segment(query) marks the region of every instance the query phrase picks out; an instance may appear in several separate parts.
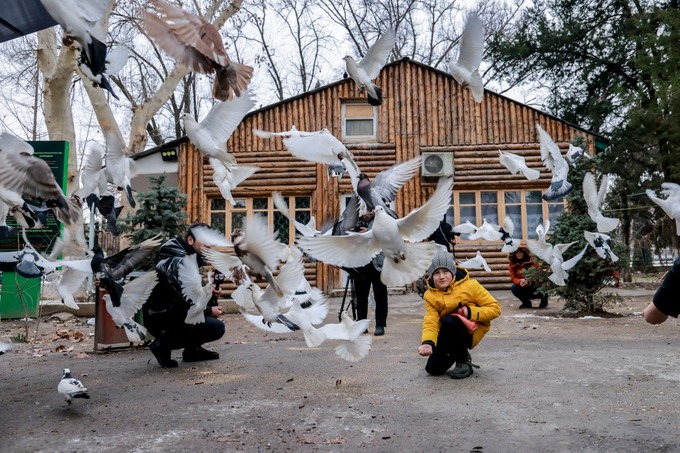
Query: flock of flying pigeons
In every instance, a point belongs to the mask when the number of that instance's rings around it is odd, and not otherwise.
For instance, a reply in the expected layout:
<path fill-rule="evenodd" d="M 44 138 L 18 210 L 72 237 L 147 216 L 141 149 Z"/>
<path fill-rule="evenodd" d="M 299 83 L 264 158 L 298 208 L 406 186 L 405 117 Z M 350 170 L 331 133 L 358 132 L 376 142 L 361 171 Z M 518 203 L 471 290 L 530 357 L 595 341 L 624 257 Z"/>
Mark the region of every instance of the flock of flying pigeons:
<path fill-rule="evenodd" d="M 337 267 L 354 268 L 366 265 L 379 253 L 386 255 L 381 280 L 389 286 L 407 285 L 425 274 L 438 247 L 427 240 L 449 208 L 453 178 L 442 178 L 427 202 L 401 219 L 390 207 L 401 187 L 418 173 L 420 158 L 398 163 L 378 174 L 372 181 L 360 170 L 350 151 L 329 130 L 301 131 L 293 127 L 287 132 L 253 131 L 262 140 L 281 135 L 286 148 L 294 157 L 328 165 L 330 177 L 349 175 L 355 193 L 339 220 L 317 231 L 314 218 L 306 226 L 294 220 L 280 194 L 273 194 L 276 208 L 294 223 L 300 235 L 296 245 L 289 246 L 277 241 L 269 231 L 266 220 L 256 215 L 246 221 L 243 228 L 233 231 L 230 241 L 210 228 L 195 228 L 194 235 L 206 246 L 202 255 L 215 269 L 238 285 L 232 296 L 249 322 L 274 333 L 302 332 L 307 346 L 315 348 L 327 340 L 337 341 L 336 353 L 347 361 L 359 361 L 370 351 L 371 337 L 364 334 L 369 320 L 354 321 L 343 311 L 338 324 L 325 323 L 329 305 L 321 291 L 311 286 L 304 277 L 303 254 Z M 91 149 L 83 166 L 82 187 L 70 198 L 65 197 L 46 162 L 33 155 L 33 147 L 6 131 L 0 135 L 0 238 L 19 234 L 4 221 L 12 214 L 23 235 L 25 246 L 21 251 L 0 253 L 0 262 L 16 263 L 16 271 L 28 278 L 41 277 L 53 279 L 64 304 L 77 309 L 73 294 L 93 272 L 100 286 L 108 291 L 105 304 L 116 325 L 124 329 L 130 342 L 144 342 L 149 334 L 133 319 L 158 281 L 154 270 L 124 284 L 125 277 L 160 246 L 156 237 L 106 258 L 98 246 L 82 260 L 56 259 L 73 248 L 86 251 L 82 222 L 82 199 L 105 216 L 113 233 L 120 204 L 116 202 L 115 189 L 124 190 L 131 207 L 136 206 L 130 181 L 135 169 L 126 153 L 123 138 L 113 133 L 106 133 L 105 161 L 102 149 Z M 239 165 L 226 148 L 227 140 L 256 102 L 248 89 L 254 68 L 232 61 L 227 54 L 218 29 L 201 17 L 159 0 L 149 0 L 152 7 L 142 18 L 144 31 L 179 64 L 199 73 L 214 74 L 213 96 L 219 101 L 199 123 L 188 113 L 181 117 L 188 137 L 214 169 L 214 181 L 225 199 L 235 204 L 230 192 L 259 168 Z M 64 31 L 64 39 L 80 44 L 79 70 L 93 83 L 116 95 L 106 77 L 120 69 L 128 58 L 126 49 L 107 49 L 102 21 L 107 1 L 40 0 Z M 470 13 L 461 39 L 457 60 L 450 60 L 449 70 L 454 79 L 470 89 L 475 101 L 481 103 L 484 90 L 479 70 L 484 44 L 484 25 L 475 13 Z M 396 42 L 396 30 L 388 29 L 358 62 L 345 56 L 345 70 L 373 106 L 382 104 L 382 91 L 374 83 Z M 537 124 L 542 161 L 553 177 L 543 199 L 558 200 L 574 190 L 567 178 L 570 165 L 589 155 L 581 149 L 571 146 L 565 158 L 547 133 Z M 606 233 L 617 227 L 618 220 L 602 216 L 600 208 L 608 185 L 605 176 L 597 189 L 594 174 L 586 175 L 582 190 L 598 232 L 583 232 L 586 239 L 602 258 L 617 261 Z M 191 304 L 185 322 L 192 324 L 204 322 L 203 311 L 211 297 L 215 274 L 208 272 L 208 282 L 204 285 L 195 254 L 186 257 L 179 269 L 184 296 Z M 562 255 L 574 243 L 550 245 L 545 238 L 549 225 L 538 225 L 538 240 L 527 242 L 531 252 L 552 266 L 551 282 L 564 286 L 570 270 L 585 253 L 585 249 L 567 261 Z M 468 222 L 454 227 L 454 232 L 468 234 L 470 239 L 502 241 L 502 252 L 510 253 L 519 247 L 510 217 L 500 226 L 485 222 L 478 227 Z M 40 227 L 49 209 L 67 227 L 48 258 L 34 249 L 26 238 L 25 229 Z M 676 220 L 680 234 L 680 185 L 664 183 L 661 199 L 649 190 L 648 195 Z M 514 174 L 522 173 L 529 180 L 539 179 L 540 172 L 527 166 L 522 156 L 500 151 L 499 162 Z M 90 397 L 86 388 L 66 368 L 57 390 L 68 399 Z M 491 270 L 479 251 L 474 258 L 458 264 L 466 268 Z M 354 231 L 360 216 L 373 212 L 373 226 L 367 231 Z M 253 280 L 258 275 L 269 283 L 264 291 Z M 232 247 L 233 255 L 213 248 Z M 41 201 L 37 207 L 26 200 Z"/>

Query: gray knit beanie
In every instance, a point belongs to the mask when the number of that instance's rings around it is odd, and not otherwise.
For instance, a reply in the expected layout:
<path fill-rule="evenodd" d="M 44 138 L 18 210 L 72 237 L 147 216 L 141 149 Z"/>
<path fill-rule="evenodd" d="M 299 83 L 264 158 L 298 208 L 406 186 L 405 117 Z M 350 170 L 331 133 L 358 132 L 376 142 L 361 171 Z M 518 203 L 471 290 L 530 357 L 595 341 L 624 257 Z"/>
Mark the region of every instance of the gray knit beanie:
<path fill-rule="evenodd" d="M 455 263 L 452 254 L 448 252 L 442 251 L 438 251 L 434 257 L 430 266 L 427 272 L 430 278 L 436 270 L 440 268 L 444 268 L 448 270 L 455 276 L 456 272 Z"/>

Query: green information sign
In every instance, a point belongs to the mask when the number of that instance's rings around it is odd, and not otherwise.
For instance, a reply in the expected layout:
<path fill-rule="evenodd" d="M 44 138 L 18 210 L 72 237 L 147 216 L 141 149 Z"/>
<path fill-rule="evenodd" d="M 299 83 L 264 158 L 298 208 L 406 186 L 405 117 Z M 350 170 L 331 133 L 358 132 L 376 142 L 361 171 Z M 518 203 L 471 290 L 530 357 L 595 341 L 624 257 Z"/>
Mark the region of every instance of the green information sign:
<path fill-rule="evenodd" d="M 3 271 L 0 293 L 0 318 L 10 318 L 37 317 L 39 313 L 39 303 L 41 287 L 41 279 L 25 279 L 13 271 Z M 41 141 L 39 142 L 28 142 L 34 149 L 34 155 L 46 161 L 49 165 L 57 181 L 65 194 L 68 177 L 68 162 L 69 146 L 67 141 Z M 42 228 L 34 229 L 27 229 L 27 237 L 36 250 L 48 254 L 60 232 L 61 225 L 57 220 L 52 210 L 48 211 L 47 223 Z M 0 250 L 11 251 L 21 250 L 24 245 L 21 233 L 9 238 L 0 238 Z M 7 225 L 16 226 L 13 216 L 8 216 Z M 26 200 L 31 204 L 39 207 L 42 202 Z"/>

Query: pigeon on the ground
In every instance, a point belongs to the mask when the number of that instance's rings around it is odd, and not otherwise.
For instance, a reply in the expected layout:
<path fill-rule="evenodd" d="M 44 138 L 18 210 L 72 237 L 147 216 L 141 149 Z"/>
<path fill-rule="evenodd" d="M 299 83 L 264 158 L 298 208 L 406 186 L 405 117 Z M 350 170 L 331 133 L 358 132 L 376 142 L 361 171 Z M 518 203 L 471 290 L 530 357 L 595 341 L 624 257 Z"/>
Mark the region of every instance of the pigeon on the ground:
<path fill-rule="evenodd" d="M 340 323 L 323 325 L 319 329 L 328 339 L 341 341 L 335 349 L 336 354 L 345 360 L 352 362 L 356 362 L 364 358 L 370 350 L 372 342 L 372 336 L 363 334 L 367 329 L 370 321 L 366 319 L 356 321 L 352 320 L 347 311 L 342 311 L 341 316 Z"/>
<path fill-rule="evenodd" d="M 601 258 L 615 262 L 619 260 L 618 256 L 615 255 L 612 249 L 610 236 L 603 233 L 584 231 L 584 236 L 590 246 L 594 248 L 596 252 Z"/>
<path fill-rule="evenodd" d="M 385 211 L 393 217 L 397 217 L 396 213 L 390 209 L 388 205 L 395 200 L 398 192 L 404 185 L 416 175 L 418 170 L 421 166 L 421 156 L 406 161 L 398 163 L 385 170 L 377 174 L 372 182 L 365 173 L 360 173 L 353 168 L 348 167 L 348 172 L 352 182 L 352 186 L 363 202 L 365 206 L 365 210 L 369 212 L 374 210 L 376 206 L 382 206 Z"/>
<path fill-rule="evenodd" d="M 553 201 L 562 198 L 573 191 L 573 186 L 567 180 L 569 169 L 569 164 L 562 155 L 560 149 L 547 132 L 537 123 L 536 127 L 538 131 L 539 135 L 541 159 L 544 165 L 552 173 L 551 186 L 543 193 L 543 199 L 547 201 Z"/>
<path fill-rule="evenodd" d="M 425 204 L 401 219 L 395 219 L 388 215 L 380 205 L 376 207 L 372 229 L 362 233 L 350 233 L 344 236 L 333 236 L 299 237 L 298 246 L 312 257 L 328 264 L 344 267 L 360 267 L 366 264 L 382 250 L 385 256 L 381 278 L 382 282 L 389 286 L 399 286 L 411 283 L 423 275 L 436 251 L 434 242 L 418 242 L 427 238 L 438 227 L 441 217 L 449 210 L 453 178 L 441 178 L 433 195 Z"/>
<path fill-rule="evenodd" d="M 133 343 L 139 343 L 147 340 L 147 332 L 146 328 L 138 323 L 133 319 L 135 315 L 142 307 L 149 297 L 158 280 L 158 276 L 156 270 L 151 270 L 132 280 L 123 286 L 123 295 L 118 306 L 114 306 L 113 302 L 109 294 L 104 294 L 102 297 L 105 302 L 107 310 L 116 326 L 123 328 L 129 341 Z"/>
<path fill-rule="evenodd" d="M 85 388 L 81 381 L 73 377 L 69 368 L 64 368 L 63 375 L 58 385 L 58 392 L 66 397 L 66 400 L 69 406 L 72 404 L 72 399 L 79 398 L 89 399 L 90 397 L 87 388 Z"/>
<path fill-rule="evenodd" d="M 615 229 L 619 223 L 619 219 L 605 217 L 600 210 L 606 196 L 608 181 L 608 176 L 604 175 L 601 182 L 599 190 L 596 189 L 596 184 L 594 174 L 589 172 L 585 174 L 583 181 L 583 196 L 586 202 L 588 209 L 588 213 L 591 218 L 597 225 L 598 232 L 605 233 L 609 232 Z"/>
<path fill-rule="evenodd" d="M 484 49 L 484 40 L 485 30 L 482 22 L 476 12 L 469 12 L 463 33 L 460 39 L 458 57 L 455 63 L 452 58 L 449 62 L 449 72 L 460 85 L 467 86 L 471 91 L 475 102 L 480 103 L 482 102 L 484 90 L 483 84 L 479 70 Z"/>
<path fill-rule="evenodd" d="M 656 196 L 653 190 L 647 189 L 646 193 L 649 198 L 661 207 L 668 216 L 676 222 L 676 234 L 680 236 L 680 185 L 669 182 L 665 182 L 661 185 L 662 187 L 661 194 L 667 197 L 664 199 Z"/>
<path fill-rule="evenodd" d="M 181 283 L 182 293 L 186 301 L 191 303 L 184 322 L 191 325 L 205 323 L 205 318 L 204 311 L 212 297 L 212 273 L 208 273 L 208 283 L 203 285 L 197 259 L 198 254 L 192 254 L 184 256 L 181 261 L 178 267 L 178 278 Z"/>
<path fill-rule="evenodd" d="M 213 170 L 213 181 L 220 191 L 224 199 L 228 201 L 234 207 L 235 201 L 231 193 L 240 183 L 244 181 L 258 171 L 260 167 L 250 166 L 235 165 L 224 162 L 216 158 L 210 157 L 209 162 Z"/>
<path fill-rule="evenodd" d="M 504 166 L 514 175 L 515 175 L 521 172 L 528 180 L 536 180 L 540 178 L 540 171 L 528 167 L 523 156 L 499 150 L 499 161 Z"/>
<path fill-rule="evenodd" d="M 383 34 L 368 50 L 363 58 L 358 63 L 352 56 L 345 56 L 346 71 L 350 78 L 352 78 L 361 92 L 366 91 L 368 103 L 375 106 L 381 105 L 383 101 L 382 90 L 371 82 L 378 77 L 382 68 L 387 62 L 388 57 L 396 42 L 396 31 L 393 29 L 387 29 Z"/>
<path fill-rule="evenodd" d="M 191 114 L 183 113 L 181 117 L 187 136 L 193 145 L 205 156 L 216 159 L 227 164 L 235 165 L 236 161 L 226 148 L 226 142 L 247 114 L 255 104 L 255 99 L 249 91 L 244 91 L 242 95 L 228 101 L 216 103 L 201 121 L 197 122 Z"/>
<path fill-rule="evenodd" d="M 156 11 L 147 11 L 143 19 L 143 26 L 147 34 L 166 52 L 180 64 L 195 72 L 207 74 L 215 73 L 213 88 L 213 97 L 221 101 L 231 100 L 234 96 L 239 97 L 247 88 L 253 74 L 253 67 L 232 61 L 226 51 L 219 30 L 204 17 L 195 15 L 170 4 L 155 0 L 149 1 Z"/>
<path fill-rule="evenodd" d="M 464 268 L 469 269 L 483 269 L 487 272 L 491 272 L 491 269 L 486 261 L 482 255 L 480 251 L 477 251 L 476 256 L 473 258 L 461 262 L 457 262 L 458 265 Z"/>
<path fill-rule="evenodd" d="M 128 247 L 114 255 L 105 258 L 102 250 L 97 244 L 93 249 L 94 255 L 91 261 L 91 269 L 98 281 L 99 286 L 107 290 L 111 298 L 114 307 L 119 307 L 121 303 L 121 298 L 123 291 L 123 286 L 120 282 L 131 272 L 133 271 L 149 257 L 161 243 L 161 239 L 157 236 L 146 240 L 139 244 Z"/>
<path fill-rule="evenodd" d="M 81 57 L 90 72 L 95 75 L 102 74 L 105 70 L 106 66 L 107 46 L 105 42 L 105 30 L 101 22 L 108 7 L 108 0 L 40 0 L 48 14 L 63 28 L 65 34 L 64 41 L 68 41 L 67 37 L 73 39 L 79 43 L 81 50 Z"/>
<path fill-rule="evenodd" d="M 488 221 L 484 217 L 482 225 L 477 228 L 478 229 L 467 238 L 470 240 L 474 240 L 482 238 L 482 239 L 492 241 L 500 240 L 503 236 L 500 230 L 500 226 L 493 224 L 488 223 Z"/>

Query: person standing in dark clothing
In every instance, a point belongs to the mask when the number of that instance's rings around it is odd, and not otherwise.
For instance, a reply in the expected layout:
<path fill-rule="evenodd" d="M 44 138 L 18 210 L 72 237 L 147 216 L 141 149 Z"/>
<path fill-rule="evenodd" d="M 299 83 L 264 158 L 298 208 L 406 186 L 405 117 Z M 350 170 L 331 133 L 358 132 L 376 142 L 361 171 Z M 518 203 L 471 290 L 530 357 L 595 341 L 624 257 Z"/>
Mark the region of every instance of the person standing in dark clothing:
<path fill-rule="evenodd" d="M 384 260 L 384 255 L 382 252 L 373 258 L 371 262 L 360 268 L 349 269 L 354 279 L 355 288 L 357 300 L 357 317 L 359 320 L 368 318 L 368 298 L 372 286 L 375 303 L 375 327 L 374 336 L 381 336 L 385 334 L 386 323 L 388 311 L 388 300 L 387 287 L 381 280 L 381 273 Z M 361 232 L 367 231 L 372 227 L 373 219 L 373 212 L 363 215 L 354 231 Z"/>
<path fill-rule="evenodd" d="M 666 275 L 663 281 L 655 293 L 652 302 L 642 312 L 643 319 L 651 324 L 660 324 L 666 321 L 669 316 L 677 318 L 680 313 L 680 257 L 675 260 L 673 265 Z"/>
<path fill-rule="evenodd" d="M 144 325 L 156 339 L 148 347 L 163 368 L 173 368 L 178 366 L 177 361 L 171 359 L 171 350 L 184 348 L 182 356 L 184 362 L 219 359 L 219 353 L 202 348 L 203 344 L 217 340 L 225 334 L 225 324 L 217 318 L 222 314 L 222 309 L 217 304 L 218 286 L 213 289 L 213 296 L 205 311 L 205 322 L 193 325 L 184 323 L 189 307 L 193 304 L 190 300 L 186 300 L 182 292 L 182 285 L 178 273 L 178 267 L 186 256 L 196 254 L 199 267 L 205 265 L 200 253 L 204 245 L 192 234 L 192 228 L 210 226 L 204 223 L 193 223 L 184 237 L 178 236 L 164 243 L 158 252 L 159 261 L 156 266 L 159 281 L 143 307 Z"/>

